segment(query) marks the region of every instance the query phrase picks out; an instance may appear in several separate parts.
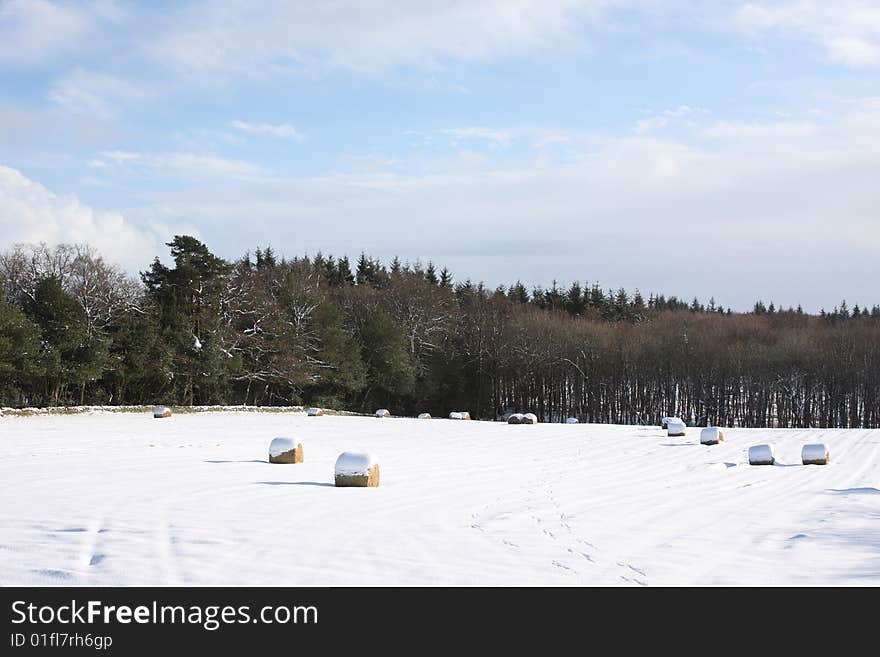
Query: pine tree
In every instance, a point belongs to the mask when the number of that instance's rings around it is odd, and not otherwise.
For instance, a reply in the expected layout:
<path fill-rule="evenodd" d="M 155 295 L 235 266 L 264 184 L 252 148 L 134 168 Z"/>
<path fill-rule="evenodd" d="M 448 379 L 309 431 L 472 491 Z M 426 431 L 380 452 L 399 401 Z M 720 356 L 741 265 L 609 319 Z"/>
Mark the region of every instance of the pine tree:
<path fill-rule="evenodd" d="M 439 282 L 436 272 L 435 264 L 430 260 L 425 271 L 425 280 L 429 283 L 436 286 Z"/>
<path fill-rule="evenodd" d="M 440 273 L 439 286 L 443 288 L 451 288 L 453 284 L 453 278 L 450 271 L 444 266 Z"/>

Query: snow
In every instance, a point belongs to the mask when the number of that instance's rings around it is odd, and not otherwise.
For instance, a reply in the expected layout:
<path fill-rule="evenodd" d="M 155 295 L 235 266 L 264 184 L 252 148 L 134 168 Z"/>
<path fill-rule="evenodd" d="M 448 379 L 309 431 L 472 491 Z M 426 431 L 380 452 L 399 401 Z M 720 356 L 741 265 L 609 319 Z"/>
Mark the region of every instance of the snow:
<path fill-rule="evenodd" d="M 538 420 L 537 416 L 533 413 L 526 413 L 522 416 L 523 420 L 534 424 L 538 422 Z"/>
<path fill-rule="evenodd" d="M 163 406 L 156 406 L 153 411 L 154 417 L 162 417 L 166 415 L 166 414 L 170 414 L 170 408 Z"/>
<path fill-rule="evenodd" d="M 318 423 L 304 413 L 234 412 L 177 413 L 169 422 L 155 422 L 147 407 L 142 413 L 94 413 L 0 417 L 0 585 L 270 585 L 333 586 L 355 585 L 540 586 L 575 585 L 840 585 L 880 586 L 880 430 L 725 429 L 725 441 L 709 449 L 700 447 L 696 435 L 670 439 L 659 427 L 542 423 L 524 431 L 501 422 L 423 422 L 405 417 L 375 424 L 372 417 L 326 416 Z M 334 487 L 334 462 L 343 451 L 362 451 L 381 455 L 382 485 L 370 491 Z M 310 445 L 307 461 L 285 469 L 266 463 L 266 447 L 273 436 L 295 436 Z M 801 466 L 801 446 L 821 442 L 832 450 L 833 461 L 824 467 Z M 749 446 L 772 444 L 778 462 L 775 466 L 749 467 Z"/>
<path fill-rule="evenodd" d="M 368 475 L 371 468 L 373 468 L 378 462 L 375 456 L 369 453 L 353 452 L 343 452 L 337 459 L 335 464 L 334 471 L 335 475 L 349 476 Z"/>
<path fill-rule="evenodd" d="M 418 419 L 431 419 L 431 415 L 429 413 L 425 412 L 426 413 L 421 413 L 418 415 Z"/>
<path fill-rule="evenodd" d="M 319 408 L 315 407 L 313 407 L 308 409 L 307 414 L 309 416 L 319 416 L 323 415 L 323 410 Z"/>
<path fill-rule="evenodd" d="M 469 420 L 470 416 L 469 412 L 465 411 L 461 411 L 459 412 L 451 412 L 449 415 L 449 419 L 462 420 Z"/>
<path fill-rule="evenodd" d="M 579 422 L 578 418 L 574 417 L 568 417 L 566 420 L 566 424 L 578 424 Z"/>
<path fill-rule="evenodd" d="M 196 338 L 195 336 L 194 341 L 193 349 L 197 351 L 201 350 L 202 346 L 202 344 L 197 336 Z"/>
<path fill-rule="evenodd" d="M 300 441 L 285 437 L 276 437 L 271 441 L 269 449 L 269 454 L 272 458 L 293 450 L 302 442 Z"/>
<path fill-rule="evenodd" d="M 759 445 L 750 446 L 748 453 L 749 463 L 760 465 L 773 464 L 775 459 L 772 446 L 767 444 L 763 444 Z"/>
<path fill-rule="evenodd" d="M 824 461 L 828 455 L 829 451 L 825 444 L 818 443 L 820 444 L 807 444 L 802 447 L 802 462 L 806 463 L 807 462 Z"/>
<path fill-rule="evenodd" d="M 375 412 L 375 416 L 378 417 L 383 417 L 390 416 L 390 412 L 386 409 L 382 408 L 384 409 L 379 409 Z"/>

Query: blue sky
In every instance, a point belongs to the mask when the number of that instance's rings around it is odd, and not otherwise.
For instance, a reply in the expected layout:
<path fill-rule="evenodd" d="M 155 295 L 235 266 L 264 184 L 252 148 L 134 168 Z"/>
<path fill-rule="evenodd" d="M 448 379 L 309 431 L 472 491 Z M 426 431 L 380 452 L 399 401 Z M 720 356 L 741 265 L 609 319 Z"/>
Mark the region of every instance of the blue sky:
<path fill-rule="evenodd" d="M 846 297 L 850 304 L 880 303 L 880 220 L 877 215 L 880 166 L 880 8 L 875 2 L 716 2 L 579 0 L 435 2 L 166 2 L 0 0 L 0 199 L 0 249 L 21 241 L 88 241 L 132 272 L 144 267 L 174 233 L 194 233 L 227 258 L 268 243 L 287 255 L 318 251 L 431 260 L 486 283 L 600 281 L 602 285 L 716 299 L 735 308 L 748 308 L 757 297 L 818 311 Z"/>

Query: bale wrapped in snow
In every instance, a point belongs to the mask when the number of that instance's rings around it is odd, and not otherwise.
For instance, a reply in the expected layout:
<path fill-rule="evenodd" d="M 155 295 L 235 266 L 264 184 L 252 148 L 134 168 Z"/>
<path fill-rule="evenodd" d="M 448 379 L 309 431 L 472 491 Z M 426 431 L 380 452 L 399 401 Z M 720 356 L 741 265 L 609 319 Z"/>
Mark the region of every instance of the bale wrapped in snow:
<path fill-rule="evenodd" d="M 269 449 L 269 462 L 274 463 L 285 464 L 302 463 L 304 459 L 303 444 L 298 440 L 285 437 L 276 437 L 271 441 Z"/>
<path fill-rule="evenodd" d="M 513 413 L 508 417 L 507 424 L 522 424 L 524 420 L 524 415 L 520 413 Z"/>
<path fill-rule="evenodd" d="M 668 429 L 668 423 L 671 421 L 677 422 L 685 424 L 683 420 L 682 420 L 676 416 L 669 416 L 661 418 L 661 429 Z"/>
<path fill-rule="evenodd" d="M 830 454 L 828 449 L 824 444 L 818 443 L 820 444 L 805 444 L 802 449 L 802 463 L 805 465 L 811 464 L 824 465 L 828 463 L 830 459 Z"/>
<path fill-rule="evenodd" d="M 379 418 L 390 417 L 391 415 L 390 411 L 387 409 L 382 408 L 384 409 L 379 409 L 375 412 L 375 416 Z"/>
<path fill-rule="evenodd" d="M 154 408 L 153 415 L 154 418 L 166 418 L 171 417 L 172 413 L 169 407 L 163 406 L 158 406 Z"/>
<path fill-rule="evenodd" d="M 676 418 L 667 418 L 666 426 L 669 437 L 680 437 L 686 435 L 686 426 L 684 422 Z"/>
<path fill-rule="evenodd" d="M 775 463 L 775 459 L 771 445 L 765 444 L 751 446 L 748 453 L 750 465 L 772 465 Z"/>
<path fill-rule="evenodd" d="M 567 424 L 578 424 L 579 422 L 578 418 L 574 417 L 568 417 L 565 422 Z"/>
<path fill-rule="evenodd" d="M 421 413 L 417 416 L 418 418 L 419 419 L 431 419 L 431 417 L 430 413 L 424 412 L 425 413 Z"/>
<path fill-rule="evenodd" d="M 538 417 L 533 413 L 525 413 L 523 416 L 522 424 L 538 424 Z"/>
<path fill-rule="evenodd" d="M 343 452 L 337 459 L 335 466 L 335 486 L 340 487 L 377 487 L 379 483 L 379 465 L 377 460 L 372 454 L 356 452 Z"/>
<path fill-rule="evenodd" d="M 323 416 L 324 412 L 322 408 L 313 407 L 308 409 L 307 415 L 310 417 Z"/>
<path fill-rule="evenodd" d="M 706 445 L 714 445 L 724 441 L 724 434 L 718 427 L 707 427 L 702 429 L 700 439 L 701 444 Z"/>
<path fill-rule="evenodd" d="M 465 411 L 460 412 L 451 412 L 449 415 L 449 419 L 462 420 L 470 420 L 471 418 L 469 412 Z"/>

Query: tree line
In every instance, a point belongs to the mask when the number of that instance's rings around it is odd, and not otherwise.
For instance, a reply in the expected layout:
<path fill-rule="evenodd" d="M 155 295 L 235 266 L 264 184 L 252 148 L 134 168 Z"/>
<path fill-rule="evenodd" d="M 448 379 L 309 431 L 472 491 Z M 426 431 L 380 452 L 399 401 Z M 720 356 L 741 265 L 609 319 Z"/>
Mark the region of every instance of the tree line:
<path fill-rule="evenodd" d="M 757 302 L 751 313 L 735 313 L 715 303 L 600 288 L 599 283 L 527 289 L 520 281 L 493 289 L 469 280 L 455 282 L 448 269 L 393 259 L 388 265 L 363 253 L 356 261 L 324 255 L 286 259 L 266 246 L 230 262 L 215 255 L 199 240 L 182 234 L 169 242 L 171 266 L 156 259 L 136 280 L 86 245 L 17 245 L 0 255 L 0 404 L 7 406 L 170 404 L 311 405 L 370 412 L 381 405 L 400 415 L 468 410 L 473 418 L 496 419 L 511 411 L 533 411 L 544 421 L 560 421 L 570 416 L 589 422 L 657 424 L 661 416 L 675 414 L 696 425 L 807 427 L 880 427 L 880 307 L 851 309 L 844 303 L 820 316 Z"/>

